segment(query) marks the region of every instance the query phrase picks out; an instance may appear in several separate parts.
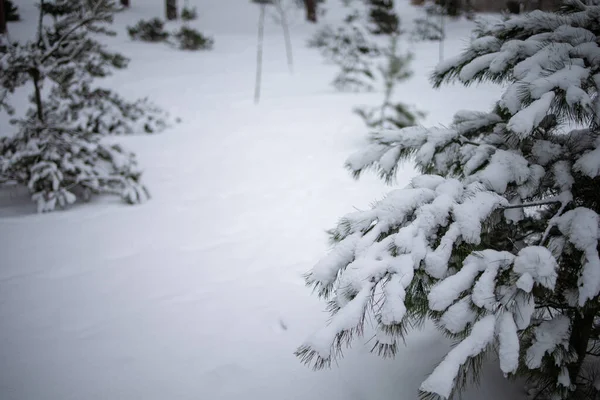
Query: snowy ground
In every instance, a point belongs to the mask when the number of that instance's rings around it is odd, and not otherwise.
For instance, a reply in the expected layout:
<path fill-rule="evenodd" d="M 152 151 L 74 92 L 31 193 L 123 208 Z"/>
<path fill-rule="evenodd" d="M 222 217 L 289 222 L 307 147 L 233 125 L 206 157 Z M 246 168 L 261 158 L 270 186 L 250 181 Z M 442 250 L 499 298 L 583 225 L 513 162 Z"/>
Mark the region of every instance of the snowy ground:
<path fill-rule="evenodd" d="M 344 159 L 364 142 L 364 128 L 350 110 L 356 105 L 380 100 L 378 95 L 351 95 L 336 93 L 329 85 L 336 67 L 324 65 L 318 53 L 303 46 L 314 27 L 304 24 L 300 12 L 292 19 L 296 62 L 295 75 L 288 74 L 279 26 L 267 25 L 263 98 L 259 106 L 252 104 L 257 8 L 243 0 L 196 0 L 201 18 L 194 24 L 215 36 L 217 46 L 213 52 L 185 53 L 163 46 L 130 42 L 123 31 L 140 18 L 161 15 L 163 0 L 132 0 L 133 8 L 117 17 L 119 36 L 108 41 L 133 59 L 129 69 L 111 78 L 108 83 L 130 97 L 149 96 L 184 121 L 162 135 L 119 138 L 137 152 L 154 199 L 141 206 L 129 207 L 112 198 L 46 215 L 33 214 L 34 205 L 15 206 L 19 193 L 4 193 L 0 205 L 0 399 L 69 399 L 275 399 L 380 400 L 415 399 L 419 384 L 441 358 L 450 344 L 431 329 L 413 334 L 396 360 L 382 360 L 368 352 L 368 337 L 358 341 L 346 358 L 330 371 L 314 372 L 299 363 L 292 353 L 305 337 L 327 320 L 322 304 L 304 286 L 301 276 L 326 252 L 325 230 L 353 207 L 365 207 L 390 189 L 368 174 L 356 183 L 342 167 Z M 416 46 L 415 77 L 400 89 L 402 99 L 428 112 L 427 124 L 448 123 L 456 108 L 486 109 L 499 92 L 497 88 L 462 89 L 454 86 L 435 92 L 427 82 L 427 74 L 438 59 L 436 44 Z M 482 387 L 470 390 L 466 400 L 519 398 L 522 389 L 506 382 L 493 362 Z M 457 51 L 469 30 L 468 22 L 451 23 L 453 39 L 448 42 L 447 55 Z M 16 33 L 33 23 L 32 7 L 23 1 L 24 22 L 9 26 Z M 413 172 L 409 167 L 399 178 L 399 185 L 407 183 Z M 408 20 L 415 11 L 403 3 L 401 16 Z M 6 131 L 6 117 L 1 115 L 0 130 Z"/>

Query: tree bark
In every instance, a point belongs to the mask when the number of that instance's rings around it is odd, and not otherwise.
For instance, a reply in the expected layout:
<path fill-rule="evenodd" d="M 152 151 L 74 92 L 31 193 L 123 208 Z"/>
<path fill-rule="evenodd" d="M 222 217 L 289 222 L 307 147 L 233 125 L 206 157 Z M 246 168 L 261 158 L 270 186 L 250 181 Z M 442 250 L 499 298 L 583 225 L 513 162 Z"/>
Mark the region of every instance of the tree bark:
<path fill-rule="evenodd" d="M 33 81 L 34 87 L 34 95 L 38 120 L 43 123 L 45 119 L 44 118 L 43 102 L 42 101 L 40 83 L 40 73 L 37 68 L 33 68 L 30 72 Z"/>
<path fill-rule="evenodd" d="M 124 7 L 129 8 L 130 6 L 130 0 L 121 0 L 121 5 Z"/>
<path fill-rule="evenodd" d="M 306 13 L 306 17 L 307 21 L 309 21 L 315 23 L 317 22 L 317 0 L 303 0 L 305 1 Z"/>
<path fill-rule="evenodd" d="M 169 20 L 176 20 L 178 16 L 177 9 L 177 0 L 166 0 L 166 19 Z"/>
<path fill-rule="evenodd" d="M 6 27 L 7 29 L 6 22 L 6 11 L 4 5 L 4 1 L 0 0 L 0 34 L 2 34 L 6 33 Z"/>

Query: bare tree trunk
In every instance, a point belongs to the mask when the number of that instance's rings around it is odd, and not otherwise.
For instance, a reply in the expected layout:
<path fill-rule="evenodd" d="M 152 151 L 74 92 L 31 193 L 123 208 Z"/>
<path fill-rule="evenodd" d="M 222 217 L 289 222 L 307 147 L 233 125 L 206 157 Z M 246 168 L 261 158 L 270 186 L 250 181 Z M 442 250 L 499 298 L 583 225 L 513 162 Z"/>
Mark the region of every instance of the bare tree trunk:
<path fill-rule="evenodd" d="M 441 36 L 439 46 L 439 62 L 442 62 L 444 58 L 444 52 L 445 30 L 445 19 L 446 9 L 445 6 L 440 14 L 440 20 Z"/>
<path fill-rule="evenodd" d="M 281 0 L 277 0 L 275 4 L 278 12 L 280 14 L 284 37 L 285 42 L 286 50 L 287 61 L 290 72 L 293 72 L 293 55 L 292 46 L 286 12 L 284 8 Z"/>
<path fill-rule="evenodd" d="M 306 17 L 307 21 L 313 22 L 316 23 L 317 21 L 317 5 L 316 0 L 303 0 L 305 1 L 306 11 Z"/>
<path fill-rule="evenodd" d="M 34 85 L 34 97 L 35 101 L 38 120 L 43 123 L 44 121 L 44 112 L 42 99 L 41 95 L 40 80 L 40 73 L 37 68 L 33 68 L 30 72 Z"/>
<path fill-rule="evenodd" d="M 166 0 L 166 16 L 167 20 L 176 20 L 178 15 L 177 10 L 177 0 Z"/>
<path fill-rule="evenodd" d="M 4 1 L 0 0 L 0 34 L 2 34 L 6 33 L 7 28 L 6 23 L 6 11 L 4 5 Z"/>
<path fill-rule="evenodd" d="M 258 32 L 257 55 L 257 66 L 256 73 L 255 90 L 255 94 L 254 98 L 255 104 L 258 104 L 260 99 L 261 82 L 262 72 L 262 66 L 263 44 L 264 28 L 264 24 L 266 9 L 266 4 L 261 4 L 260 9 L 260 13 L 258 25 Z"/>
<path fill-rule="evenodd" d="M 130 0 L 121 0 L 121 5 L 124 7 L 129 8 L 130 6 Z"/>
<path fill-rule="evenodd" d="M 568 366 L 571 382 L 576 382 L 579 376 L 588 347 L 594 323 L 596 313 L 597 309 L 587 309 L 582 315 L 578 315 L 574 318 L 569 342 L 572 348 L 576 351 L 578 358 L 576 362 L 571 364 Z"/>

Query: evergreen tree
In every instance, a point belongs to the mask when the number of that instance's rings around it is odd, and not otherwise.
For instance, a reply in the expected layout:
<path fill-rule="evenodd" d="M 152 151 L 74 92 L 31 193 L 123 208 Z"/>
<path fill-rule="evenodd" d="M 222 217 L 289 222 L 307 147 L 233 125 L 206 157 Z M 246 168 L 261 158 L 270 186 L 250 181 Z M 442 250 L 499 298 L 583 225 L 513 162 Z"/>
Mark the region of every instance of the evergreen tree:
<path fill-rule="evenodd" d="M 413 110 L 412 107 L 402 102 L 394 101 L 394 93 L 398 84 L 408 79 L 412 76 L 412 72 L 409 67 L 412 58 L 412 54 L 401 54 L 399 50 L 399 34 L 393 34 L 390 38 L 389 43 L 389 47 L 383 51 L 384 59 L 383 64 L 379 66 L 378 71 L 382 82 L 384 97 L 382 104 L 376 107 L 359 107 L 354 110 L 364 120 L 366 125 L 372 130 L 383 129 L 402 128 L 415 125 L 419 117 L 424 117 L 423 113 Z"/>
<path fill-rule="evenodd" d="M 400 39 L 403 32 L 400 28 L 400 20 L 394 10 L 394 1 L 364 0 L 354 1 L 350 0 L 346 3 L 351 8 L 343 24 L 335 30 L 327 26 L 317 33 L 310 43 L 314 47 L 320 48 L 323 54 L 342 68 L 333 85 L 340 90 L 374 90 L 377 84 L 381 83 L 384 95 L 383 103 L 376 107 L 359 107 L 354 110 L 362 118 L 370 129 L 390 128 L 400 128 L 413 125 L 422 114 L 414 111 L 407 104 L 393 100 L 396 85 L 412 76 L 412 72 L 409 67 L 412 58 L 411 54 L 402 54 L 399 47 Z M 381 44 L 383 38 L 387 39 L 387 48 Z M 374 68 L 376 61 L 380 62 L 378 68 Z"/>
<path fill-rule="evenodd" d="M 371 25 L 370 30 L 372 34 L 379 35 L 381 34 L 386 35 L 390 35 L 396 33 L 399 29 L 399 19 L 394 9 L 394 0 L 367 0 L 369 7 L 369 18 Z"/>
<path fill-rule="evenodd" d="M 165 0 L 165 7 L 166 19 L 169 20 L 176 20 L 178 17 L 178 13 L 177 0 Z"/>
<path fill-rule="evenodd" d="M 328 366 L 355 337 L 363 333 L 365 321 L 376 321 L 374 352 L 384 356 L 394 355 L 405 332 L 431 318 L 442 332 L 456 340 L 456 344 L 420 387 L 422 398 L 452 398 L 468 383 L 479 378 L 485 355 L 497 353 L 501 370 L 509 377 L 527 377 L 536 399 L 598 399 L 599 393 L 597 381 L 600 352 L 600 258 L 598 253 L 600 234 L 600 95 L 599 6 L 589 6 L 578 0 L 570 0 L 557 14 L 537 11 L 492 24 L 478 23 L 474 39 L 462 54 L 437 66 L 432 78 L 435 86 L 456 80 L 466 85 L 484 81 L 496 82 L 507 88 L 490 112 L 458 112 L 449 128 L 412 127 L 399 130 L 382 130 L 371 135 L 371 145 L 348 159 L 347 166 L 357 176 L 370 167 L 391 181 L 401 161 L 412 158 L 423 175 L 417 176 L 406 188 L 393 191 L 370 209 L 347 214 L 331 232 L 334 248 L 306 276 L 307 283 L 328 300 L 332 317 L 328 325 L 311 336 L 296 352 L 299 357 L 318 368 Z"/>
<path fill-rule="evenodd" d="M 374 89 L 375 76 L 373 72 L 377 57 L 381 56 L 381 49 L 368 28 L 369 22 L 367 18 L 368 10 L 363 2 L 360 0 L 349 3 L 347 13 L 342 24 L 335 27 L 326 25 L 319 29 L 307 45 L 318 48 L 326 59 L 340 67 L 340 71 L 333 82 L 335 88 L 342 91 L 370 91 Z"/>
<path fill-rule="evenodd" d="M 16 129 L 15 135 L 0 140 L 0 184 L 11 182 L 28 186 L 40 211 L 51 211 L 58 205 L 64 206 L 72 203 L 79 197 L 87 198 L 94 193 L 118 194 L 131 203 L 143 201 L 148 195 L 142 184 L 134 156 L 117 145 L 105 144 L 101 137 L 111 134 L 135 132 L 155 132 L 166 127 L 163 113 L 145 100 L 130 103 L 114 92 L 94 85 L 94 79 L 109 76 L 112 70 L 126 68 L 127 60 L 124 56 L 108 51 L 94 36 L 98 34 L 114 34 L 106 27 L 112 20 L 116 4 L 111 0 L 57 0 L 41 3 L 38 30 L 35 39 L 22 43 L 10 43 L 0 48 L 0 108 L 11 114 L 15 112 L 9 102 L 9 95 L 26 84 L 34 88 L 30 98 L 32 105 L 25 115 L 12 121 Z"/>

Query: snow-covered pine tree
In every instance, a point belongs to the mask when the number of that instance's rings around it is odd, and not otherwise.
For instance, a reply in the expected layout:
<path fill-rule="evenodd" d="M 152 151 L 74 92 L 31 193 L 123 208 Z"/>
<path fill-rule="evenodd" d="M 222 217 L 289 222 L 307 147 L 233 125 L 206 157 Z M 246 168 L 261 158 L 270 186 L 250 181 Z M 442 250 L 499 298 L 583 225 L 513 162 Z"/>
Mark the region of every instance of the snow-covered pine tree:
<path fill-rule="evenodd" d="M 335 88 L 342 91 L 370 91 L 374 89 L 375 77 L 373 70 L 376 60 L 381 54 L 381 50 L 378 44 L 373 38 L 369 28 L 368 9 L 363 0 L 353 0 L 347 2 L 348 11 L 342 24 L 334 27 L 326 25 L 319 29 L 309 41 L 309 47 L 318 48 L 326 59 L 340 67 L 340 71 L 332 83 Z"/>
<path fill-rule="evenodd" d="M 383 88 L 384 98 L 381 105 L 374 107 L 357 107 L 355 111 L 365 122 L 368 127 L 375 130 L 384 129 L 402 128 L 415 125 L 418 118 L 423 117 L 423 113 L 416 111 L 410 106 L 394 99 L 394 93 L 398 84 L 408 79 L 413 75 L 410 66 L 412 59 L 412 53 L 402 53 L 400 49 L 400 38 L 403 32 L 400 28 L 400 20 L 394 10 L 394 2 L 390 0 L 385 2 L 387 7 L 384 12 L 380 9 L 376 15 L 380 15 L 381 19 L 374 19 L 373 12 L 370 13 L 372 26 L 371 30 L 377 32 L 378 35 L 384 35 L 388 40 L 387 48 L 380 50 L 383 60 L 378 69 L 379 75 Z M 386 13 L 388 17 L 381 17 Z"/>
<path fill-rule="evenodd" d="M 111 0 L 57 0 L 50 2 L 42 1 L 40 5 L 39 25 L 35 38 L 25 43 L 10 43 L 0 48 L 0 108 L 11 114 L 15 111 L 9 104 L 9 95 L 26 84 L 34 89 L 30 98 L 32 105 L 25 116 L 12 120 L 17 132 L 12 136 L 0 140 L 0 184 L 19 184 L 27 186 L 31 191 L 40 211 L 51 211 L 58 205 L 64 206 L 72 203 L 79 197 L 87 198 L 94 193 L 107 193 L 119 195 L 132 204 L 142 201 L 149 195 L 141 183 L 134 156 L 117 145 L 104 144 L 101 137 L 111 134 L 135 132 L 154 132 L 165 127 L 164 114 L 145 100 L 130 103 L 112 91 L 94 86 L 94 80 L 109 75 L 112 70 L 126 67 L 127 59 L 120 54 L 109 52 L 92 34 L 112 34 L 107 26 L 112 20 L 116 4 Z"/>
<path fill-rule="evenodd" d="M 399 130 L 383 130 L 371 136 L 371 145 L 348 159 L 347 166 L 356 176 L 371 167 L 391 181 L 401 161 L 412 158 L 423 175 L 415 177 L 406 188 L 393 191 L 370 209 L 345 215 L 332 231 L 333 249 L 306 276 L 307 283 L 330 302 L 331 322 L 306 340 L 296 353 L 303 360 L 318 368 L 327 367 L 356 336 L 364 333 L 366 320 L 376 320 L 374 352 L 384 356 L 394 355 L 405 332 L 431 318 L 443 333 L 457 340 L 455 345 L 420 387 L 422 398 L 452 398 L 480 374 L 482 361 L 487 354 L 497 354 L 501 370 L 509 377 L 522 376 L 529 379 L 536 399 L 597 399 L 599 394 L 600 320 L 600 258 L 597 250 L 600 237 L 600 95 L 600 6 L 589 6 L 578 0 L 569 0 L 559 14 L 537 11 L 492 24 L 479 23 L 473 40 L 462 54 L 439 65 L 433 75 L 434 86 L 457 80 L 467 85 L 487 80 L 505 85 L 505 92 L 490 112 L 459 111 L 449 128 L 412 127 Z"/>
<path fill-rule="evenodd" d="M 400 21 L 398 16 L 394 9 L 394 0 L 366 0 L 369 7 L 369 20 L 371 25 L 370 30 L 372 34 L 379 35 L 391 35 L 397 33 L 399 29 L 399 25 Z"/>

